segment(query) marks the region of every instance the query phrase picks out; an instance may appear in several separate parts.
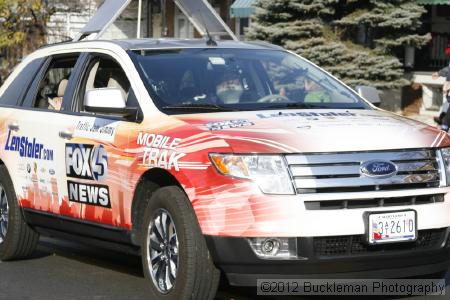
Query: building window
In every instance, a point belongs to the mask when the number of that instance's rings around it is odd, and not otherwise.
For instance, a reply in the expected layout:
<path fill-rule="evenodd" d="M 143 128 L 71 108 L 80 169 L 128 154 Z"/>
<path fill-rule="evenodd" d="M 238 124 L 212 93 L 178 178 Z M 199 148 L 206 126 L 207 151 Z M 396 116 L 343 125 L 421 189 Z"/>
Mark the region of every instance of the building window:
<path fill-rule="evenodd" d="M 250 18 L 236 18 L 235 21 L 236 22 L 235 27 L 235 34 L 240 38 L 244 38 L 247 30 L 250 25 Z"/>
<path fill-rule="evenodd" d="M 440 5 L 436 6 L 436 16 L 440 18 L 444 18 L 445 19 L 450 20 L 450 5 Z"/>
<path fill-rule="evenodd" d="M 194 30 L 193 26 L 187 17 L 177 8 L 175 8 L 175 37 L 178 38 L 193 38 L 194 36 Z"/>

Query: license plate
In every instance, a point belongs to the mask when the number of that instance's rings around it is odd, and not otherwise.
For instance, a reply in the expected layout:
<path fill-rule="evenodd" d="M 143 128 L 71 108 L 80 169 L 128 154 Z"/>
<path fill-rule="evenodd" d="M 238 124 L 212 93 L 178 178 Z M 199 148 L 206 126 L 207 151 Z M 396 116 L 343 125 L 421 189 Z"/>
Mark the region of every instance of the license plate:
<path fill-rule="evenodd" d="M 416 219 L 416 212 L 412 210 L 406 210 L 408 211 L 403 211 L 379 213 L 370 213 L 368 216 L 368 240 L 370 244 L 377 244 L 397 242 L 408 241 L 415 241 L 417 236 Z"/>

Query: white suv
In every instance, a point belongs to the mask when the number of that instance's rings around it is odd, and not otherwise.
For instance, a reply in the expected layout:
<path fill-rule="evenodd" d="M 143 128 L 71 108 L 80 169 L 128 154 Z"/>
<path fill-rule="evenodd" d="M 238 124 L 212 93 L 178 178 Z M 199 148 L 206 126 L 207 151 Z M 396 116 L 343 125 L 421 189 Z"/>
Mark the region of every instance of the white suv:
<path fill-rule="evenodd" d="M 143 39 L 116 41 L 82 41 L 51 46 L 38 50 L 23 61 L 0 89 L 0 260 L 25 258 L 34 251 L 40 233 L 76 239 L 141 255 L 144 271 L 151 287 L 151 299 L 213 299 L 221 271 L 232 285 L 255 285 L 257 279 L 269 278 L 404 277 L 445 272 L 450 264 L 450 203 L 449 192 L 450 139 L 446 133 L 418 122 L 377 109 L 335 78 L 306 60 L 275 46 L 266 44 L 223 41 Z"/>

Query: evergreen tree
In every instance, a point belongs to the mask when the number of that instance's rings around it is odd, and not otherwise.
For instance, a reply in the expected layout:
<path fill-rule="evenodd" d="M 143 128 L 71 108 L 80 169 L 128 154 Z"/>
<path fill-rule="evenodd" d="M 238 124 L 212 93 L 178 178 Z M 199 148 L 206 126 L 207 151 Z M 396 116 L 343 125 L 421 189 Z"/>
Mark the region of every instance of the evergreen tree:
<path fill-rule="evenodd" d="M 401 87 L 409 82 L 403 78 L 404 72 L 404 67 L 399 58 L 403 56 L 405 46 L 421 47 L 429 41 L 429 35 L 422 36 L 416 33 L 421 26 L 420 19 L 425 10 L 413 0 L 390 0 L 384 1 L 364 0 L 258 0 L 256 14 L 247 34 L 248 39 L 263 40 L 280 45 L 301 55 L 329 71 L 351 86 L 362 85 L 370 85 L 385 89 Z M 361 36 L 365 38 L 363 42 Z"/>

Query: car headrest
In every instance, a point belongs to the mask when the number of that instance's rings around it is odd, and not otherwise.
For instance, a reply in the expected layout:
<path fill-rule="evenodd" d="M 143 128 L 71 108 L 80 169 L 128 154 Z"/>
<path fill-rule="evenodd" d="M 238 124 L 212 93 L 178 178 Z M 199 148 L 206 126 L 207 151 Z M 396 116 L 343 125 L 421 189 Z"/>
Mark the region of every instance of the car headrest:
<path fill-rule="evenodd" d="M 112 78 L 109 78 L 107 86 L 109 88 L 116 88 L 123 89 L 123 88 L 116 79 L 111 77 Z"/>
<path fill-rule="evenodd" d="M 63 79 L 59 84 L 57 93 L 57 97 L 63 97 L 65 92 L 68 85 L 68 81 L 67 79 Z"/>

